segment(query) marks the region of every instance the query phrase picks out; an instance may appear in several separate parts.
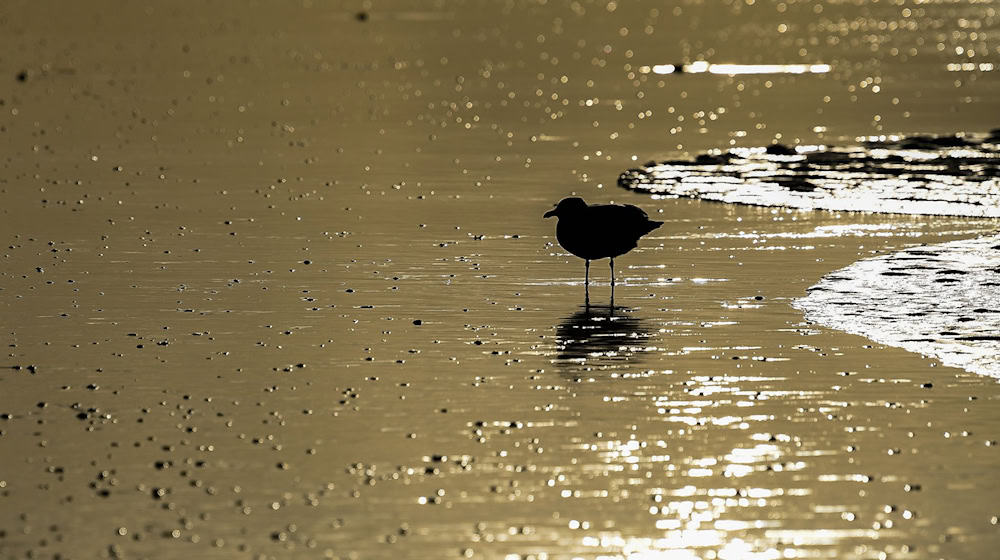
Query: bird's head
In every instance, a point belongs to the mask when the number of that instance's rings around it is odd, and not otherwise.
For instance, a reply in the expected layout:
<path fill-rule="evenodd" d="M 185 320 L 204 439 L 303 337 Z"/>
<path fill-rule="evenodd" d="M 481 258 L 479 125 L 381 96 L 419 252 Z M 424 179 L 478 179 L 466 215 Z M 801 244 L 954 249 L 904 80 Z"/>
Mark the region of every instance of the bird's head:
<path fill-rule="evenodd" d="M 578 212 L 587 208 L 587 204 L 582 198 L 576 197 L 563 198 L 552 210 L 551 210 L 544 214 L 544 218 L 548 218 L 554 216 L 566 216 Z"/>

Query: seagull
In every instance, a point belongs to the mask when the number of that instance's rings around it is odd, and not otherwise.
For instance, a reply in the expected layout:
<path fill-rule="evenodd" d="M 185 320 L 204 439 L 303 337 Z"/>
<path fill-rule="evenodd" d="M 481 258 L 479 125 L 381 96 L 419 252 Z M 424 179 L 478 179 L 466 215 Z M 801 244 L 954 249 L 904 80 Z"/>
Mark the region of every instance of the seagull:
<path fill-rule="evenodd" d="M 585 304 L 589 307 L 589 268 L 591 260 L 610 258 L 611 278 L 611 303 L 613 307 L 615 282 L 614 271 L 614 258 L 624 254 L 636 247 L 639 238 L 661 226 L 663 222 L 650 220 L 647 214 L 641 209 L 633 205 L 588 205 L 581 197 L 563 198 L 553 209 L 544 214 L 544 218 L 555 216 L 559 218 L 556 230 L 556 236 L 560 245 L 572 254 L 585 260 Z"/>

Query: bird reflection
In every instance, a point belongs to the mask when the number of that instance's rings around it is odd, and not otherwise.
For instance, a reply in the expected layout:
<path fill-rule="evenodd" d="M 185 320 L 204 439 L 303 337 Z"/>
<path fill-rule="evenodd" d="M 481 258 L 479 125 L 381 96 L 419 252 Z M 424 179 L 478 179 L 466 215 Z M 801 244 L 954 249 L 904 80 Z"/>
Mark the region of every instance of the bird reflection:
<path fill-rule="evenodd" d="M 584 306 L 582 309 L 562 320 L 556 327 L 556 337 L 558 348 L 556 358 L 557 364 L 568 370 L 575 370 L 577 366 L 582 366 L 586 369 L 593 367 L 613 367 L 637 362 L 649 348 L 648 340 L 651 336 L 651 329 L 645 320 L 634 315 L 632 309 L 621 307 L 606 307 Z"/>

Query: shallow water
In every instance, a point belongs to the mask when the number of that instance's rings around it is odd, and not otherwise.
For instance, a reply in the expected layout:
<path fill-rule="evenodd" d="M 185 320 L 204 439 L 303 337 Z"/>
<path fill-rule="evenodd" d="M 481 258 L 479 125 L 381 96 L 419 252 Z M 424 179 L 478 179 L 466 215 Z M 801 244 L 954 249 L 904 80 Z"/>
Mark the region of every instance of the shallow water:
<path fill-rule="evenodd" d="M 715 5 L 496 3 L 203 7 L 196 13 L 166 5 L 13 5 L 0 20 L 3 173 L 0 177 L 0 322 L 8 350 L 0 374 L 0 557 L 484 557 L 985 557 L 998 546 L 996 381 L 810 323 L 790 304 L 824 275 L 876 254 L 988 234 L 996 222 L 962 217 L 892 216 L 740 207 L 693 200 L 654 199 L 613 186 L 617 174 L 639 162 L 734 145 L 816 143 L 876 134 L 983 130 L 983 115 L 997 115 L 997 85 L 985 71 L 948 70 L 956 60 L 989 63 L 998 21 L 991 5 L 951 3 L 912 6 L 774 3 Z M 592 201 L 634 203 L 666 223 L 617 263 L 616 308 L 583 308 L 583 264 L 554 244 L 554 224 L 540 217 L 556 200 L 574 191 Z M 640 67 L 701 60 L 750 64 L 830 63 L 826 74 L 643 74 Z M 607 305 L 607 266 L 592 266 L 591 301 Z"/>

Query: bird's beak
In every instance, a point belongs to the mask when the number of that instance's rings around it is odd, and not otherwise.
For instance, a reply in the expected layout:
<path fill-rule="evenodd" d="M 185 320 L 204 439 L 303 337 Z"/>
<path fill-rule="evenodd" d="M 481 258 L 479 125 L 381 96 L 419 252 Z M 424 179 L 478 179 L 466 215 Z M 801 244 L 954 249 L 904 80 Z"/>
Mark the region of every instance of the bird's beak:
<path fill-rule="evenodd" d="M 556 216 L 556 209 L 552 209 L 544 214 L 543 218 L 548 218 L 554 216 Z"/>

